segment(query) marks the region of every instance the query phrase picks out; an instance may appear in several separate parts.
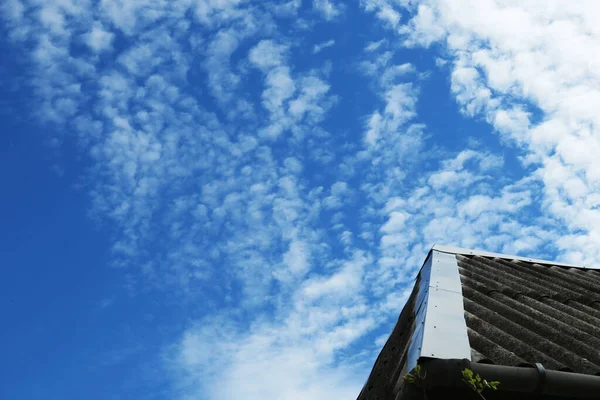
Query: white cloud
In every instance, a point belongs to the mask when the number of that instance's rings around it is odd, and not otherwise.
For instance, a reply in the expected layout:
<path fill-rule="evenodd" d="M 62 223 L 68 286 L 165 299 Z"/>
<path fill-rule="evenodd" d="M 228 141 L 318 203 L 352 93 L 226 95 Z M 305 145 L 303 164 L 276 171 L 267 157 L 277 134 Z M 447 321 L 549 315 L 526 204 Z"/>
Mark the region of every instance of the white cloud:
<path fill-rule="evenodd" d="M 402 125 L 416 116 L 415 107 L 416 99 L 414 87 L 409 83 L 401 83 L 388 88 L 385 94 L 386 105 L 383 112 L 375 111 L 371 116 L 367 124 L 368 130 L 365 137 L 365 141 L 372 146 L 380 145 L 380 140 L 389 134 L 396 134 Z"/>
<path fill-rule="evenodd" d="M 303 169 L 303 165 L 302 164 L 297 158 L 293 157 L 288 157 L 284 160 L 284 164 L 287 169 L 291 170 L 289 171 L 295 174 L 299 174 Z"/>
<path fill-rule="evenodd" d="M 282 113 L 275 117 L 284 117 L 284 112 L 281 107 L 284 102 L 293 96 L 296 90 L 296 84 L 290 75 L 289 67 L 283 67 L 270 70 L 266 78 L 267 89 L 263 93 L 263 105 L 270 111 L 277 114 Z"/>
<path fill-rule="evenodd" d="M 315 54 L 319 53 L 325 49 L 331 47 L 335 45 L 335 40 L 331 39 L 330 40 L 314 45 L 313 50 L 313 54 Z"/>
<path fill-rule="evenodd" d="M 290 0 L 284 3 L 278 2 L 273 5 L 273 10 L 276 15 L 285 16 L 295 16 L 302 3 L 302 0 Z"/>
<path fill-rule="evenodd" d="M 385 40 L 383 38 L 382 40 L 371 42 L 363 49 L 367 52 L 373 52 L 377 50 L 382 46 L 385 44 Z"/>
<path fill-rule="evenodd" d="M 183 17 L 188 9 L 189 3 L 186 1 L 174 1 L 170 2 L 164 1 L 142 0 L 127 1 L 121 0 L 111 1 L 103 0 L 98 5 L 96 10 L 89 6 L 85 10 L 96 11 L 107 21 L 127 36 L 135 36 L 139 33 L 153 26 L 156 22 L 165 17 L 177 19 Z"/>
<path fill-rule="evenodd" d="M 25 7 L 19 0 L 8 0 L 5 2 L 3 2 L 2 9 L 2 13 L 6 18 L 9 22 L 10 21 L 18 22 L 23 18 Z"/>
<path fill-rule="evenodd" d="M 445 33 L 444 28 L 436 23 L 437 21 L 436 9 L 424 4 L 419 4 L 416 15 L 404 26 L 398 32 L 406 34 L 408 38 L 405 42 L 405 45 L 410 46 L 420 45 L 424 46 L 428 46 L 432 43 L 444 37 Z"/>
<path fill-rule="evenodd" d="M 361 254 L 356 254 L 354 260 L 346 262 L 342 267 L 340 271 L 324 279 L 320 278 L 306 280 L 301 293 L 306 299 L 314 300 L 325 296 L 335 298 L 349 296 L 355 296 L 360 292 L 361 288 L 362 276 L 365 266 L 369 262 L 368 258 Z"/>
<path fill-rule="evenodd" d="M 247 1 L 243 0 L 200 0 L 195 2 L 195 14 L 199 21 L 203 24 L 211 26 L 223 23 L 239 17 L 244 11 L 238 7 Z"/>
<path fill-rule="evenodd" d="M 302 121 L 309 126 L 319 123 L 322 119 L 324 114 L 331 106 L 335 98 L 328 97 L 329 85 L 313 72 L 293 80 L 290 68 L 287 64 L 287 56 L 288 46 L 269 40 L 263 40 L 249 51 L 249 61 L 264 73 L 266 85 L 262 93 L 263 107 L 269 111 L 269 124 L 261 129 L 261 135 L 272 139 L 276 138 L 285 131 L 290 130 L 300 139 L 305 133 L 299 128 Z"/>
<path fill-rule="evenodd" d="M 332 209 L 340 208 L 344 202 L 348 203 L 348 198 L 351 194 L 347 183 L 339 181 L 331 185 L 330 195 L 323 199 L 323 204 L 325 208 Z"/>
<path fill-rule="evenodd" d="M 403 212 L 394 211 L 390 213 L 388 221 L 380 228 L 382 232 L 389 233 L 401 233 L 405 229 L 405 225 L 407 218 L 408 220 L 409 215 Z"/>
<path fill-rule="evenodd" d="M 107 50 L 110 50 L 112 46 L 112 41 L 114 37 L 114 34 L 103 29 L 102 25 L 98 23 L 95 23 L 90 32 L 85 35 L 85 40 L 87 45 L 96 53 Z"/>
<path fill-rule="evenodd" d="M 335 18 L 339 16 L 343 11 L 343 4 L 336 4 L 335 1 L 329 0 L 313 0 L 313 8 L 319 12 L 326 20 L 330 20 Z"/>
<path fill-rule="evenodd" d="M 309 264 L 308 259 L 310 255 L 307 252 L 307 248 L 306 244 L 300 241 L 292 241 L 289 246 L 289 250 L 284 254 L 283 259 L 284 263 L 287 264 L 288 269 L 291 273 L 295 275 L 304 274 L 309 270 Z"/>
<path fill-rule="evenodd" d="M 527 180 L 503 188 L 499 194 L 489 194 L 489 184 L 483 183 L 484 179 L 476 175 L 484 172 L 479 167 L 469 171 L 474 177 L 468 180 L 457 181 L 452 189 L 427 186 L 416 188 L 406 199 L 394 198 L 389 200 L 385 210 L 388 216 L 386 224 L 381 228 L 382 234 L 380 245 L 382 256 L 380 263 L 383 271 L 393 266 L 404 265 L 410 246 L 415 243 L 436 244 L 448 244 L 450 239 L 452 244 L 469 248 L 490 248 L 510 254 L 526 251 L 531 251 L 550 243 L 557 235 L 554 227 L 548 227 L 543 221 L 529 216 L 524 210 L 534 204 L 535 192 Z M 393 278 L 389 270 L 379 280 L 387 283 Z M 435 172 L 430 176 L 437 176 L 440 172 Z"/>
<path fill-rule="evenodd" d="M 466 168 L 466 163 L 478 165 L 478 170 L 482 172 L 503 166 L 503 160 L 501 156 L 497 156 L 487 153 L 482 153 L 471 150 L 465 150 L 460 153 L 453 159 L 443 162 L 443 169 L 433 174 L 428 178 L 428 182 L 434 189 L 438 190 L 443 188 L 449 190 L 456 186 L 460 187 L 466 185 L 468 185 L 477 181 L 487 179 L 484 175 L 472 173 L 472 168 Z"/>
<path fill-rule="evenodd" d="M 240 81 L 240 77 L 230 70 L 230 58 L 232 54 L 238 47 L 241 34 L 236 30 L 231 28 L 228 30 L 222 30 L 218 32 L 208 45 L 206 51 L 208 57 L 206 61 L 206 68 L 209 78 L 209 84 L 214 95 L 219 101 L 226 102 L 232 99 L 232 91 L 235 90 Z"/>
<path fill-rule="evenodd" d="M 71 33 L 68 29 L 68 24 L 66 19 L 73 16 L 73 14 L 77 12 L 77 8 L 73 4 L 68 1 L 56 4 L 46 4 L 37 10 L 39 21 L 43 27 L 47 29 L 53 36 L 64 38 L 70 37 Z"/>
<path fill-rule="evenodd" d="M 388 5 L 384 5 L 377 11 L 377 15 L 381 20 L 385 21 L 392 26 L 395 27 L 399 24 L 401 17 L 400 13 L 399 13 L 390 6 Z"/>
<path fill-rule="evenodd" d="M 207 334 L 206 329 L 193 329 L 188 332 L 182 341 L 174 357 L 178 376 L 187 375 L 187 379 L 182 385 L 183 399 L 195 398 L 199 395 L 217 399 L 233 399 L 241 397 L 248 399 L 278 398 L 284 400 L 292 400 L 309 398 L 323 400 L 342 395 L 349 397 L 355 396 L 360 389 L 357 371 L 351 366 L 339 368 L 333 368 L 324 364 L 324 356 L 315 351 L 315 345 L 306 339 L 298 340 L 298 335 L 288 328 L 281 330 L 265 327 L 252 335 L 239 337 L 215 336 L 213 331 Z M 217 355 L 218 359 L 206 367 L 196 362 L 196 355 L 204 356 L 207 344 L 212 344 L 209 354 Z M 197 384 L 205 381 L 206 376 L 212 376 L 214 380 L 206 387 Z M 218 374 L 213 375 L 216 366 L 225 366 Z M 222 385 L 217 382 L 235 382 L 235 385 Z M 353 332 L 360 333 L 360 326 L 356 326 Z"/>
<path fill-rule="evenodd" d="M 280 65 L 284 62 L 285 53 L 288 49 L 286 45 L 277 44 L 272 40 L 262 40 L 254 47 L 249 51 L 249 60 L 256 66 L 264 70 L 267 70 Z"/>
<path fill-rule="evenodd" d="M 401 14 L 387 0 L 361 0 L 360 2 L 367 12 L 375 12 L 378 19 L 382 21 L 388 26 L 392 28 L 396 29 L 401 19 Z"/>

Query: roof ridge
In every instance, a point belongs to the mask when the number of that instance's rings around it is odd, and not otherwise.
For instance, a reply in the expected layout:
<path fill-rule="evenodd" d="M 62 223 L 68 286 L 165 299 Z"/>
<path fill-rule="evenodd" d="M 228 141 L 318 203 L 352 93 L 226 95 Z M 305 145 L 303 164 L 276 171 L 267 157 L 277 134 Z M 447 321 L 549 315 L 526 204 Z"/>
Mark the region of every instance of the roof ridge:
<path fill-rule="evenodd" d="M 502 259 L 523 261 L 533 263 L 544 265 L 558 266 L 565 267 L 583 269 L 589 270 L 600 269 L 600 267 L 593 267 L 546 260 L 527 257 L 504 254 L 485 251 L 444 245 L 434 244 L 431 249 L 444 253 L 467 255 L 474 255 L 486 257 L 490 257 Z"/>

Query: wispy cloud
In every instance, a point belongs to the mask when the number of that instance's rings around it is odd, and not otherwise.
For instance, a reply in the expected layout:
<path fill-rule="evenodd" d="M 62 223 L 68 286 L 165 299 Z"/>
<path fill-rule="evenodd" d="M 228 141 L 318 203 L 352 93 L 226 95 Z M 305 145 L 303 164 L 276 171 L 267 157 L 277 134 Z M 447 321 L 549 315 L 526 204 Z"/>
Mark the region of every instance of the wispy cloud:
<path fill-rule="evenodd" d="M 344 8 L 342 3 L 337 2 L 334 0 L 313 0 L 313 8 L 323 16 L 327 20 L 331 20 L 341 15 Z"/>
<path fill-rule="evenodd" d="M 329 39 L 331 40 L 314 45 L 313 50 L 313 54 L 315 54 L 319 53 L 325 49 L 331 47 L 335 45 L 335 41 L 333 39 Z"/>
<path fill-rule="evenodd" d="M 101 23 L 96 22 L 92 28 L 89 32 L 83 35 L 83 38 L 85 42 L 93 51 L 98 52 L 109 50 L 112 48 L 112 42 L 114 38 L 114 34 L 104 29 Z"/>
<path fill-rule="evenodd" d="M 397 27 L 401 19 L 401 14 L 398 10 L 394 8 L 393 3 L 386 0 L 361 0 L 361 4 L 367 12 L 374 12 L 379 20 L 383 21 L 384 23 L 393 28 Z"/>
<path fill-rule="evenodd" d="M 299 341 L 293 328 L 309 329 L 315 326 L 311 324 L 307 327 L 296 326 L 276 327 L 263 327 L 259 332 L 243 337 L 237 337 L 222 331 L 222 327 L 200 327 L 189 330 L 176 353 L 176 358 L 172 359 L 173 365 L 187 377 L 180 388 L 184 399 L 205 396 L 212 398 L 232 399 L 241 396 L 250 399 L 261 399 L 267 397 L 289 399 L 303 399 L 308 397 L 316 399 L 326 399 L 343 395 L 350 397 L 355 396 L 360 387 L 358 378 L 352 370 L 344 367 L 338 368 L 327 367 L 328 349 L 323 348 L 320 352 L 307 350 L 307 344 L 312 350 L 315 346 L 306 339 Z M 341 345 L 352 335 L 360 334 L 360 326 L 353 326 L 348 332 L 338 331 L 329 335 L 331 340 L 338 340 Z M 213 385 L 205 387 L 207 375 L 218 381 L 236 382 L 236 385 Z M 313 324 L 327 319 L 327 315 L 314 315 Z M 213 354 L 215 358 L 205 359 L 207 354 Z M 216 369 L 221 372 L 217 375 L 210 375 Z M 322 379 L 314 379 L 318 375 Z"/>
<path fill-rule="evenodd" d="M 313 126 L 322 120 L 325 113 L 335 101 L 335 97 L 329 96 L 329 86 L 323 79 L 322 74 L 312 72 L 293 78 L 291 74 L 291 68 L 287 64 L 286 54 L 289 49 L 287 45 L 275 43 L 271 40 L 262 40 L 249 52 L 249 61 L 264 74 L 265 87 L 262 93 L 262 105 L 267 110 L 269 115 L 268 119 L 269 123 L 260 130 L 260 135 L 269 138 L 275 138 L 287 131 L 297 137 L 305 136 L 304 126 Z"/>

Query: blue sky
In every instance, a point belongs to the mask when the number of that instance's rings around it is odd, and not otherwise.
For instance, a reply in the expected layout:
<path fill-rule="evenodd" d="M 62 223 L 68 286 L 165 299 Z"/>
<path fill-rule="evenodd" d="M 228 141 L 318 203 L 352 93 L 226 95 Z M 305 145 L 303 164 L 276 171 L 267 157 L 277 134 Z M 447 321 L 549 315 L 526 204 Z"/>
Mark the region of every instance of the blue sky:
<path fill-rule="evenodd" d="M 0 397 L 8 399 L 318 399 L 356 398 L 406 299 L 414 277 L 432 244 L 436 243 L 592 265 L 600 259 L 598 134 L 600 97 L 600 33 L 595 22 L 596 2 L 460 0 L 364 0 L 346 3 L 332 0 L 252 2 L 243 0 L 111 1 L 73 1 L 5 0 L 0 7 L 0 178 L 5 189 L 0 198 L 0 313 L 3 317 Z"/>

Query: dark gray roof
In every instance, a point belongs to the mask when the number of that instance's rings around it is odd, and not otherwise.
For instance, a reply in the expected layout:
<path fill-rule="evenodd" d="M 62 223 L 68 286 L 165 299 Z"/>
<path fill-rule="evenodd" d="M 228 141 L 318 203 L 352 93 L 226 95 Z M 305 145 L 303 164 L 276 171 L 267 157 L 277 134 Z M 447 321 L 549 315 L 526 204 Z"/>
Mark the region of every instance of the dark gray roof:
<path fill-rule="evenodd" d="M 435 254 L 451 257 L 458 275 L 463 307 L 460 311 L 460 320 L 468 338 L 467 355 L 457 357 L 455 349 L 448 345 L 450 357 L 439 354 L 432 358 L 469 358 L 474 362 L 513 366 L 540 363 L 547 369 L 600 376 L 600 270 L 519 257 L 438 246 L 434 246 L 417 278 L 413 291 L 388 341 L 380 353 L 372 372 L 358 400 L 395 399 L 402 384 L 402 377 L 411 367 L 411 358 L 418 348 L 418 359 L 431 358 L 431 354 L 424 354 L 427 338 L 423 338 L 421 325 L 426 324 L 422 309 L 429 314 L 436 301 L 428 294 L 439 287 L 424 274 L 430 274 L 434 280 Z M 437 323 L 435 331 L 436 338 L 442 338 L 446 331 Z M 457 347 L 461 347 L 461 338 L 457 338 Z"/>
<path fill-rule="evenodd" d="M 468 335 L 474 361 L 482 360 L 504 365 L 517 365 L 525 363 L 542 363 L 547 369 L 564 370 L 588 374 L 600 374 L 600 270 L 564 267 L 513 260 L 456 254 L 464 299 L 465 317 L 468 329 Z"/>

